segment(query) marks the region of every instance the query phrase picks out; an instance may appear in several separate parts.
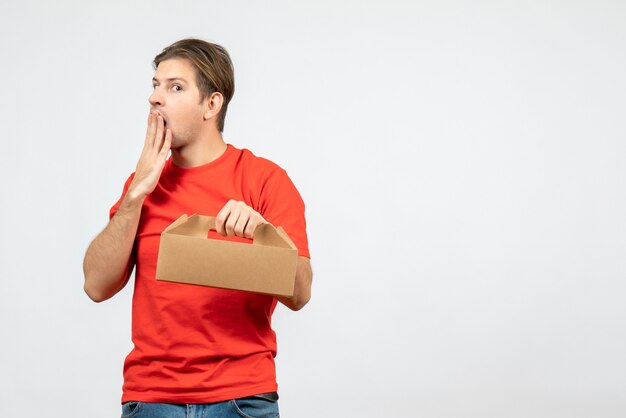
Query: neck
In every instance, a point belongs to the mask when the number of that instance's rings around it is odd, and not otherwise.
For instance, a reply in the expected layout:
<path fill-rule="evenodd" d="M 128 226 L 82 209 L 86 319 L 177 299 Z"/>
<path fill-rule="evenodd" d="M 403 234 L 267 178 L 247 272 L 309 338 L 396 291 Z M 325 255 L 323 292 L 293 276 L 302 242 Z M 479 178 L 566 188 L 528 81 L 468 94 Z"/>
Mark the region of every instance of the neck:
<path fill-rule="evenodd" d="M 187 144 L 171 150 L 173 162 L 176 166 L 187 168 L 195 167 L 209 163 L 217 159 L 226 151 L 227 147 L 219 131 L 214 131 Z"/>

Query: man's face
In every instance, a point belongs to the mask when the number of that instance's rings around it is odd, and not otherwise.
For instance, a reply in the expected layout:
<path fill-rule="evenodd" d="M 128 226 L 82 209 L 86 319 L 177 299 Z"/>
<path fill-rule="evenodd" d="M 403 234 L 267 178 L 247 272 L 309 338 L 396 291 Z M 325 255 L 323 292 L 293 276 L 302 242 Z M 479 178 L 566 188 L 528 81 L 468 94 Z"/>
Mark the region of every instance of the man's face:
<path fill-rule="evenodd" d="M 165 120 L 165 128 L 172 130 L 172 150 L 188 144 L 198 137 L 202 125 L 206 99 L 200 104 L 200 93 L 197 87 L 195 69 L 190 61 L 176 58 L 162 61 L 158 66 L 152 81 L 154 89 L 149 99 L 151 110 L 157 110 Z"/>

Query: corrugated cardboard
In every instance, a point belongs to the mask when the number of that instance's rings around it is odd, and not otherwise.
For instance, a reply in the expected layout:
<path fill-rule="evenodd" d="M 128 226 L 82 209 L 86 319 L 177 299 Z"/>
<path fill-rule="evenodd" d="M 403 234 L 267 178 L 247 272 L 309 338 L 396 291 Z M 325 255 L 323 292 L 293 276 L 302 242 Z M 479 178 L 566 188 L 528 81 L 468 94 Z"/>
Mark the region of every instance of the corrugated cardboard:
<path fill-rule="evenodd" d="M 183 215 L 167 227 L 161 235 L 156 274 L 156 280 L 193 284 L 287 296 L 293 296 L 297 258 L 297 249 L 281 227 L 276 228 L 270 224 L 261 224 L 255 230 L 252 244 L 211 239 L 207 237 L 208 231 L 215 228 L 215 218 L 201 215 Z"/>

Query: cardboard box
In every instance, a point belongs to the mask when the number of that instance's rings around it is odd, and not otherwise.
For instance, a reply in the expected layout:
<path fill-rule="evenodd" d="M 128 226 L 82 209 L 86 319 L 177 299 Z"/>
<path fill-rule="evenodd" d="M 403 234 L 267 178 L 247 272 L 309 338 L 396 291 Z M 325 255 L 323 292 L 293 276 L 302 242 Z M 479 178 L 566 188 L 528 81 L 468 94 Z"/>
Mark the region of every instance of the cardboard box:
<path fill-rule="evenodd" d="M 261 224 L 256 228 L 252 244 L 211 239 L 207 237 L 209 229 L 215 229 L 215 218 L 201 215 L 183 215 L 164 230 L 161 236 L 157 264 L 156 276 L 157 280 L 192 284 L 278 295 L 293 296 L 297 258 L 297 249 L 281 227 L 276 228 L 270 224 Z"/>

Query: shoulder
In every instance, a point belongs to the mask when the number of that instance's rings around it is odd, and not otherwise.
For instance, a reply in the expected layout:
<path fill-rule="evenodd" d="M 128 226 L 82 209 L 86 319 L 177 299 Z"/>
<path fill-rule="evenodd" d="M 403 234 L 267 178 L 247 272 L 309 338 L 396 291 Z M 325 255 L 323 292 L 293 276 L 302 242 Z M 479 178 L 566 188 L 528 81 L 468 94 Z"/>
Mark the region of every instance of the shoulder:
<path fill-rule="evenodd" d="M 247 148 L 242 148 L 240 151 L 240 159 L 243 165 L 248 169 L 262 176 L 282 175 L 286 173 L 284 169 L 276 163 L 266 158 L 257 155 Z"/>

